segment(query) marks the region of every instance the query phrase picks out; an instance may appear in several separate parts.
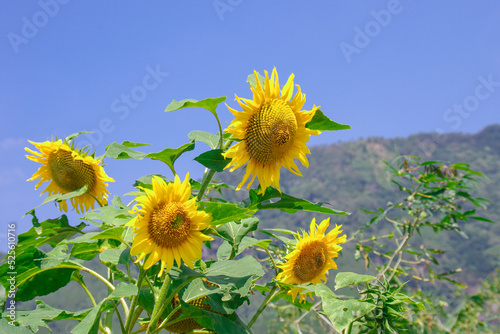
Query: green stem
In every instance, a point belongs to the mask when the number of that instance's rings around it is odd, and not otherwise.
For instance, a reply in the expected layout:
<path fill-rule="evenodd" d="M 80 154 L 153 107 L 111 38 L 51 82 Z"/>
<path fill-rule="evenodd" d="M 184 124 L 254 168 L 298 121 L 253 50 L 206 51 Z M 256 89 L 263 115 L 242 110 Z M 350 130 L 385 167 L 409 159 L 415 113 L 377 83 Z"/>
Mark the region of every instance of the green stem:
<path fill-rule="evenodd" d="M 411 232 L 409 230 L 405 235 L 403 240 L 391 257 L 387 265 L 384 269 L 378 276 L 383 277 L 384 275 L 390 267 L 395 258 L 402 250 L 411 236 Z M 396 265 L 394 269 L 393 267 L 393 271 L 388 280 L 390 283 L 390 281 L 393 277 L 397 269 Z M 398 261 L 398 266 L 400 262 L 401 261 Z"/>
<path fill-rule="evenodd" d="M 351 333 L 354 321 L 353 321 L 349 323 L 345 331 L 345 334 L 349 334 Z"/>
<path fill-rule="evenodd" d="M 275 285 L 271 290 L 251 320 L 248 324 L 249 329 L 255 322 L 260 315 L 267 306 L 272 299 L 275 295 L 277 288 L 278 290 L 278 285 Z"/>
<path fill-rule="evenodd" d="M 116 305 L 114 300 L 111 300 L 111 303 L 117 315 L 117 319 L 118 318 L 122 334 L 123 333 L 125 333 L 125 330 L 123 320 L 117 306 Z"/>
<path fill-rule="evenodd" d="M 112 332 L 113 316 L 114 309 L 111 309 L 106 312 L 105 321 L 106 328 L 110 329 L 109 330 L 109 332 Z M 108 280 L 112 285 L 113 279 L 113 273 L 112 273 L 110 268 L 107 269 L 108 273 Z M 108 295 L 112 292 L 111 288 L 108 287 Z"/>
<path fill-rule="evenodd" d="M 216 171 L 211 169 L 204 177 L 197 196 L 197 201 L 201 201 L 202 198 L 212 178 L 216 172 Z M 224 145 L 222 148 L 222 151 L 225 152 L 233 142 L 233 140 L 228 140 Z M 222 133 L 221 131 L 221 135 L 222 137 Z"/>
<path fill-rule="evenodd" d="M 96 196 L 95 196 L 89 192 L 87 190 L 86 194 L 90 196 L 97 202 L 100 207 L 103 207 L 104 205 L 103 206 L 99 200 L 98 200 Z"/>
<path fill-rule="evenodd" d="M 131 329 L 133 326 L 135 322 L 132 322 L 132 318 L 133 318 L 138 301 L 138 295 L 134 295 L 132 299 L 130 310 L 126 321 L 124 333 L 130 333 Z M 141 267 L 139 267 L 139 273 L 136 285 L 138 289 L 139 293 L 142 285 L 142 282 L 146 274 L 146 271 Z"/>
<path fill-rule="evenodd" d="M 180 290 L 196 278 L 198 278 L 196 276 L 192 276 L 188 278 L 182 283 L 170 294 L 161 307 L 158 312 L 161 315 L 167 307 L 167 306 L 171 304 L 172 299 L 178 294 Z"/>
<path fill-rule="evenodd" d="M 168 322 L 175 313 L 181 308 L 181 304 L 179 303 L 168 315 L 162 322 L 158 328 L 151 333 L 151 334 L 155 334 L 159 332 L 164 328 L 168 326 L 171 326 L 175 322 L 169 323 Z"/>
<path fill-rule="evenodd" d="M 114 291 L 115 287 L 107 280 L 98 273 L 92 270 L 91 269 L 81 265 L 59 265 L 58 268 L 64 268 L 81 270 L 86 272 L 92 275 L 97 278 L 109 287 L 110 289 Z M 124 310 L 125 316 L 128 316 L 129 310 L 124 298 L 120 298 L 119 300 Z"/>
<path fill-rule="evenodd" d="M 94 308 L 97 305 L 93 296 L 89 290 L 81 279 L 81 278 L 77 276 L 79 275 L 75 275 L 75 281 L 79 283 L 85 291 L 89 297 Z"/>
<path fill-rule="evenodd" d="M 161 306 L 165 304 L 165 299 L 166 299 L 169 288 L 170 288 L 171 280 L 170 276 L 166 273 L 165 278 L 165 279 L 159 293 L 158 298 L 156 298 L 155 303 L 147 331 L 148 334 L 151 333 L 151 329 L 153 325 L 154 325 L 156 329 L 156 324 L 161 315 L 160 311 L 162 307 Z"/>

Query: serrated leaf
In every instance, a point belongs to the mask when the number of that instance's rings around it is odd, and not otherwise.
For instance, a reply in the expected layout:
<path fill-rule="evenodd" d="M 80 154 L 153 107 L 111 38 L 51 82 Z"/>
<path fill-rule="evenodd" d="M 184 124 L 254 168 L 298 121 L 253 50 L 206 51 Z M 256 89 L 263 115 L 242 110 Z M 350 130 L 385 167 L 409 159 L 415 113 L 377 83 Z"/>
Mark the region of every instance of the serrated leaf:
<path fill-rule="evenodd" d="M 125 230 L 125 227 L 121 226 L 117 227 L 116 227 L 105 230 L 93 236 L 91 239 L 112 239 L 120 241 L 124 240 L 122 236 Z"/>
<path fill-rule="evenodd" d="M 259 219 L 255 217 L 250 217 L 252 218 L 243 219 L 239 222 L 230 222 L 221 226 L 217 228 L 217 232 L 226 240 L 232 245 L 237 247 L 243 238 L 249 233 L 256 230 L 258 226 Z"/>
<path fill-rule="evenodd" d="M 167 148 L 159 152 L 147 154 L 145 157 L 148 158 L 161 161 L 167 164 L 174 174 L 176 174 L 174 167 L 174 163 L 183 153 L 194 150 L 195 146 L 194 140 L 191 142 L 183 145 L 175 149 Z"/>
<path fill-rule="evenodd" d="M 198 162 L 204 166 L 217 172 L 222 172 L 227 165 L 231 162 L 231 159 L 225 158 L 222 155 L 223 150 L 219 149 L 214 149 L 216 150 L 211 150 L 203 153 L 193 159 Z"/>
<path fill-rule="evenodd" d="M 17 326 L 9 324 L 9 323 L 6 319 L 2 318 L 0 318 L 0 333 L 17 334 L 31 334 L 34 332 L 25 327 Z"/>
<path fill-rule="evenodd" d="M 274 188 L 268 187 L 264 193 L 265 194 L 258 194 L 258 190 L 252 189 L 249 192 L 249 197 L 250 203 L 248 207 L 252 209 L 264 210 L 269 209 L 278 209 L 285 212 L 292 213 L 299 211 L 307 211 L 338 215 L 349 215 L 350 213 L 329 208 L 323 205 L 332 205 L 326 202 L 310 202 L 304 199 L 299 199 L 281 192 Z M 280 199 L 275 202 L 271 201 L 276 198 Z"/>
<path fill-rule="evenodd" d="M 353 285 L 357 285 L 360 283 L 362 283 L 377 279 L 376 278 L 376 277 L 369 275 L 363 275 L 350 272 L 339 272 L 336 276 L 335 281 L 336 285 L 335 286 L 335 290 Z"/>
<path fill-rule="evenodd" d="M 212 220 L 210 224 L 215 226 L 234 221 L 241 219 L 248 218 L 254 214 L 256 210 L 249 210 L 245 208 L 242 208 L 234 204 L 225 203 L 209 202 L 198 202 L 198 210 L 202 210 L 212 215 Z"/>
<path fill-rule="evenodd" d="M 189 107 L 198 107 L 206 109 L 210 111 L 215 114 L 217 106 L 222 102 L 226 100 L 225 96 L 215 98 L 207 98 L 202 100 L 186 99 L 179 101 L 174 100 L 166 107 L 165 112 L 168 112 L 178 110 Z"/>
<path fill-rule="evenodd" d="M 47 323 L 65 319 L 71 319 L 79 321 L 83 319 L 89 311 L 89 309 L 76 312 L 72 312 L 55 308 L 47 304 L 40 300 L 36 300 L 37 305 L 35 310 L 25 311 L 16 311 L 16 321 L 22 326 L 29 327 L 33 332 L 37 332 L 41 326 L 50 329 Z M 3 333 L 15 333 L 15 331 L 10 331 L 6 332 L 0 331 Z"/>
<path fill-rule="evenodd" d="M 98 220 L 108 226 L 123 226 L 133 217 L 129 212 L 130 209 L 126 206 L 118 196 L 114 196 L 111 205 L 109 205 L 91 210 L 84 215 L 83 219 L 89 222 L 98 227 L 103 228 L 103 224 L 99 223 Z"/>
<path fill-rule="evenodd" d="M 16 254 L 16 286 L 18 289 L 16 293 L 16 301 L 26 301 L 31 300 L 38 296 L 43 296 L 56 291 L 66 285 L 69 281 L 74 270 L 78 269 L 80 265 L 72 261 L 67 261 L 70 255 L 61 252 L 62 246 L 47 254 L 39 250 L 33 246 L 29 246 L 20 254 Z M 0 268 L 0 277 L 8 277 L 11 271 L 6 261 Z M 8 283 L 6 279 L 2 279 L 0 283 L 7 289 Z"/>
<path fill-rule="evenodd" d="M 38 247 L 47 244 L 54 247 L 63 240 L 68 239 L 79 233 L 83 234 L 82 230 L 86 225 L 84 222 L 75 227 L 69 225 L 66 214 L 59 217 L 60 218 L 46 220 L 36 226 L 31 228 L 27 231 L 18 235 L 18 242 L 16 246 L 16 254 L 19 255 L 28 247 L 33 246 Z"/>
<path fill-rule="evenodd" d="M 197 141 L 202 142 L 206 144 L 212 149 L 216 149 L 219 143 L 220 137 L 217 135 L 208 132 L 196 130 L 193 130 L 195 131 L 191 131 L 188 135 L 188 138 L 192 141 Z"/>
<path fill-rule="evenodd" d="M 322 111 L 318 109 L 313 117 L 310 122 L 306 123 L 306 128 L 313 130 L 328 131 L 333 131 L 351 129 L 351 126 L 337 123 L 331 120 L 325 115 L 324 115 Z"/>
<path fill-rule="evenodd" d="M 343 300 L 338 298 L 328 287 L 322 284 L 316 284 L 316 295 L 322 298 L 322 302 L 323 310 L 330 320 L 333 326 L 338 332 L 342 332 L 350 323 L 375 309 L 376 305 L 368 302 L 365 302 L 354 299 Z"/>
<path fill-rule="evenodd" d="M 131 149 L 124 141 L 121 145 L 115 142 L 106 147 L 106 151 L 105 156 L 115 159 L 135 159 L 139 160 L 143 159 L 146 155 L 145 153 Z M 136 147 L 135 145 L 131 147 Z"/>

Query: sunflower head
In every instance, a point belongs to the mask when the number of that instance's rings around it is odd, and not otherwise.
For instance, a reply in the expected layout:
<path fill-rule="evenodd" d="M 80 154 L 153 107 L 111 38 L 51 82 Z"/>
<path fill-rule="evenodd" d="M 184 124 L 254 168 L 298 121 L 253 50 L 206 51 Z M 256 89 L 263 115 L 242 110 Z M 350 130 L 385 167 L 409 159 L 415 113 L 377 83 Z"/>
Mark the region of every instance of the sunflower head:
<path fill-rule="evenodd" d="M 315 218 L 311 221 L 309 234 L 305 232 L 302 236 L 298 234 L 297 239 L 297 243 L 294 250 L 285 256 L 286 262 L 277 266 L 283 270 L 277 277 L 277 280 L 287 284 L 297 284 L 312 283 L 315 285 L 322 281 L 326 282 L 326 274 L 329 269 L 337 269 L 337 266 L 333 259 L 338 257 L 338 252 L 343 248 L 338 244 L 346 242 L 346 235 L 339 237 L 338 236 L 342 231 L 340 230 L 341 226 L 337 226 L 326 235 L 325 232 L 329 225 L 329 217 L 321 222 L 319 226 L 315 224 Z M 301 301 L 305 300 L 307 296 L 299 294 L 305 289 L 299 288 L 292 288 L 290 292 L 294 300 L 298 294 Z"/>
<path fill-rule="evenodd" d="M 212 216 L 196 208 L 196 198 L 190 199 L 191 187 L 188 173 L 185 179 L 182 184 L 177 174 L 173 183 L 168 183 L 154 175 L 152 183 L 152 189 L 143 189 L 145 194 L 136 198 L 137 203 L 131 213 L 138 215 L 127 224 L 135 227 L 133 231 L 137 233 L 133 240 L 131 255 L 139 255 L 138 261 L 150 254 L 144 265 L 144 269 L 148 269 L 155 263 L 161 260 L 161 269 L 159 275 L 161 275 L 166 266 L 167 272 L 172 268 L 174 261 L 180 266 L 183 260 L 191 269 L 195 260 L 201 258 L 202 241 L 214 239 L 200 232 L 208 227 Z"/>
<path fill-rule="evenodd" d="M 102 166 L 102 161 L 84 151 L 74 147 L 73 142 L 68 140 L 69 136 L 66 140 L 54 140 L 38 143 L 30 141 L 39 151 L 35 151 L 25 147 L 26 151 L 32 154 L 25 156 L 29 159 L 42 164 L 29 180 L 39 180 L 35 187 L 36 190 L 43 182 L 48 181 L 48 185 L 42 193 L 48 192 L 48 195 L 68 193 L 79 189 L 86 185 L 87 187 L 87 193 L 69 199 L 76 211 L 80 213 L 94 207 L 96 200 L 102 205 L 106 205 L 109 192 L 107 189 L 107 182 L 114 182 L 113 179 L 107 176 Z M 67 211 L 67 205 L 66 200 L 62 200 L 59 204 L 61 210 Z"/>
<path fill-rule="evenodd" d="M 306 125 L 313 117 L 319 107 L 313 106 L 312 110 L 301 110 L 305 102 L 305 95 L 301 93 L 300 85 L 297 85 L 297 93 L 293 97 L 293 73 L 281 90 L 276 70 L 274 67 L 270 79 L 267 70 L 263 87 L 259 80 L 258 73 L 254 71 L 256 85 L 250 85 L 253 95 L 253 100 L 235 97 L 243 110 L 242 112 L 227 107 L 236 118 L 230 124 L 226 131 L 232 134 L 239 142 L 224 153 L 224 157 L 232 159 L 231 163 L 226 167 L 233 171 L 246 164 L 246 172 L 237 190 L 247 182 L 248 178 L 253 175 L 246 188 L 249 188 L 257 176 L 261 187 L 260 193 L 264 193 L 267 186 L 275 186 L 279 190 L 280 169 L 282 165 L 296 175 L 302 176 L 293 159 L 298 159 L 304 166 L 308 167 L 308 161 L 306 157 L 310 152 L 306 145 L 311 134 L 318 135 L 320 131 L 307 129 Z"/>

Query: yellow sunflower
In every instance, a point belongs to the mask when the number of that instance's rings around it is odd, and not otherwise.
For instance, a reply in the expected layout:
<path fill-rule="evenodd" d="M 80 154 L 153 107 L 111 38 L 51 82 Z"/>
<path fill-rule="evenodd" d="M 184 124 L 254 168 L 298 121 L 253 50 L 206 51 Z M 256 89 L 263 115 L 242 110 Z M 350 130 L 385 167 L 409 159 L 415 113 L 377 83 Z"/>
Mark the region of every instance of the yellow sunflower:
<path fill-rule="evenodd" d="M 153 189 L 144 189 L 145 195 L 136 197 L 137 203 L 131 212 L 138 215 L 126 225 L 134 226 L 134 231 L 138 234 L 134 237 L 131 252 L 132 256 L 139 255 L 137 261 L 143 259 L 146 255 L 151 253 L 144 265 L 144 269 L 149 269 L 152 265 L 161 260 L 160 276 L 166 265 L 167 273 L 172 267 L 175 259 L 177 266 L 181 265 L 182 259 L 189 267 L 193 268 L 193 262 L 202 256 L 201 248 L 204 240 L 214 240 L 200 231 L 208 227 L 211 220 L 211 215 L 201 210 L 197 210 L 195 197 L 190 199 L 191 187 L 188 173 L 182 184 L 177 174 L 173 183 L 167 183 L 161 178 L 154 176 L 152 182 Z"/>
<path fill-rule="evenodd" d="M 309 163 L 306 157 L 310 152 L 306 145 L 311 135 L 319 135 L 320 131 L 307 129 L 306 124 L 312 119 L 319 107 L 313 106 L 312 110 L 301 110 L 305 102 L 305 94 L 301 93 L 300 85 L 296 85 L 298 90 L 293 99 L 293 74 L 289 77 L 281 92 L 277 73 L 274 67 L 270 80 L 266 70 L 264 88 L 260 83 L 257 72 L 253 71 L 256 78 L 256 86 L 250 85 L 253 95 L 253 100 L 235 97 L 243 111 L 237 111 L 226 105 L 231 112 L 236 117 L 229 125 L 227 131 L 240 141 L 225 152 L 224 157 L 232 159 L 231 163 L 227 166 L 231 172 L 246 164 L 246 172 L 241 183 L 237 186 L 238 191 L 251 175 L 253 176 L 247 186 L 249 188 L 257 176 L 261 187 L 260 194 L 269 186 L 274 186 L 279 190 L 280 169 L 282 165 L 296 175 L 302 176 L 293 159 L 297 159 L 307 168 Z"/>
<path fill-rule="evenodd" d="M 312 283 L 315 285 L 323 280 L 326 283 L 326 272 L 330 269 L 337 269 L 337 265 L 332 259 L 338 257 L 338 252 L 343 248 L 337 244 L 346 242 L 346 235 L 339 237 L 341 225 L 336 227 L 325 235 L 325 232 L 329 225 L 330 217 L 321 222 L 319 226 L 315 224 L 315 219 L 312 219 L 310 226 L 310 234 L 304 232 L 303 236 L 298 235 L 298 239 L 295 248 L 292 252 L 285 256 L 287 262 L 277 266 L 284 270 L 277 276 L 277 280 L 287 284 L 297 284 Z M 294 300 L 298 293 L 300 301 L 305 300 L 308 294 L 299 295 L 305 289 L 299 288 L 292 288 L 291 293 Z"/>
<path fill-rule="evenodd" d="M 87 193 L 81 195 L 70 199 L 72 205 L 78 213 L 88 210 L 90 208 L 94 209 L 94 205 L 96 200 L 102 205 L 106 204 L 109 193 L 106 182 L 115 182 L 112 178 L 108 177 L 101 165 L 101 161 L 71 146 L 66 141 L 58 140 L 39 143 L 28 141 L 40 151 L 38 152 L 25 147 L 25 150 L 34 155 L 27 155 L 26 157 L 31 160 L 43 164 L 39 168 L 28 181 L 40 179 L 34 188 L 36 189 L 45 181 L 51 182 L 42 193 L 48 192 L 48 195 L 68 193 L 79 189 L 86 185 L 88 186 Z M 59 204 L 60 210 L 67 211 L 67 205 L 66 200 L 62 200 Z"/>

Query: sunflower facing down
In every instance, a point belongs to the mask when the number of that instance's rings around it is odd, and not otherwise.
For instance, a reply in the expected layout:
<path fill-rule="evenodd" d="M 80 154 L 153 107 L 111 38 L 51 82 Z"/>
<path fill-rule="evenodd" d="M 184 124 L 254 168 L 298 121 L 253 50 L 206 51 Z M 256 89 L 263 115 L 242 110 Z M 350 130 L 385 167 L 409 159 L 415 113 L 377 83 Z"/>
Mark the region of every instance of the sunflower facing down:
<path fill-rule="evenodd" d="M 330 218 L 323 220 L 319 226 L 315 224 L 315 219 L 313 218 L 310 225 L 310 234 L 304 232 L 303 237 L 299 234 L 295 250 L 285 256 L 287 262 L 277 266 L 284 270 L 277 276 L 277 280 L 287 284 L 297 284 L 312 283 L 315 285 L 323 280 L 326 283 L 326 272 L 330 269 L 337 269 L 337 265 L 332 259 L 338 257 L 338 252 L 343 248 L 337 244 L 346 242 L 346 235 L 339 237 L 341 225 L 336 227 L 325 235 L 325 232 L 329 225 Z M 307 294 L 300 294 L 304 289 L 300 288 L 291 288 L 292 300 L 299 294 L 299 298 L 301 302 L 307 298 Z"/>
<path fill-rule="evenodd" d="M 307 129 L 306 125 L 312 119 L 319 107 L 313 106 L 312 110 L 301 110 L 305 102 L 305 96 L 297 84 L 297 94 L 292 98 L 293 92 L 293 74 L 289 77 L 281 92 L 277 73 L 274 67 L 270 79 L 266 70 L 264 88 L 260 83 L 257 72 L 253 71 L 256 78 L 256 86 L 251 85 L 253 99 L 236 98 L 243 111 L 237 111 L 226 105 L 231 112 L 236 117 L 229 125 L 227 131 L 240 141 L 223 154 L 225 158 L 233 159 L 227 167 L 231 172 L 246 164 L 246 172 L 241 183 L 237 186 L 237 191 L 253 175 L 246 188 L 249 188 L 257 176 L 261 187 L 260 193 L 264 193 L 267 186 L 274 186 L 279 190 L 280 169 L 282 165 L 296 175 L 302 176 L 293 159 L 297 159 L 307 168 L 309 163 L 306 157 L 310 152 L 306 145 L 311 135 L 319 135 L 320 131 Z"/>
<path fill-rule="evenodd" d="M 153 189 L 144 189 L 145 195 L 136 197 L 136 203 L 131 213 L 138 215 L 126 225 L 134 227 L 134 232 L 138 234 L 134 237 L 131 252 L 132 257 L 138 255 L 137 262 L 150 254 L 144 265 L 144 269 L 149 269 L 152 265 L 161 260 L 161 268 L 159 275 L 163 274 L 163 270 L 166 266 L 167 273 L 172 267 L 175 259 L 178 268 L 183 260 L 191 269 L 195 260 L 201 258 L 202 241 L 214 239 L 200 232 L 208 227 L 211 220 L 211 215 L 196 208 L 196 198 L 189 199 L 191 194 L 191 187 L 188 173 L 182 184 L 177 174 L 173 183 L 167 183 L 161 178 L 154 176 L 152 182 Z"/>
<path fill-rule="evenodd" d="M 28 159 L 43 164 L 39 168 L 28 181 L 40 179 L 34 188 L 36 189 L 45 181 L 51 182 L 42 193 L 48 192 L 48 195 L 68 193 L 79 189 L 86 185 L 88 186 L 87 193 L 81 195 L 70 199 L 72 205 L 78 213 L 82 212 L 94 207 L 96 199 L 101 206 L 106 204 L 109 193 L 106 182 L 115 182 L 112 178 L 108 177 L 101 165 L 101 161 L 69 145 L 67 141 L 58 140 L 39 143 L 28 141 L 39 150 L 39 153 L 28 148 L 24 149 L 33 155 L 26 155 Z M 59 202 L 59 209 L 67 212 L 67 204 L 65 199 Z"/>

